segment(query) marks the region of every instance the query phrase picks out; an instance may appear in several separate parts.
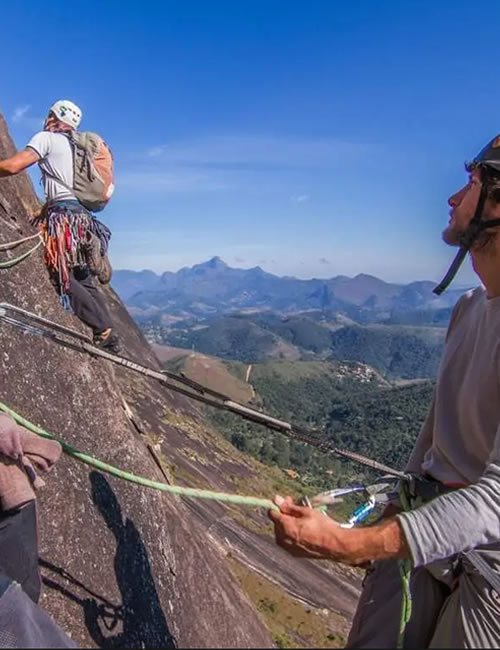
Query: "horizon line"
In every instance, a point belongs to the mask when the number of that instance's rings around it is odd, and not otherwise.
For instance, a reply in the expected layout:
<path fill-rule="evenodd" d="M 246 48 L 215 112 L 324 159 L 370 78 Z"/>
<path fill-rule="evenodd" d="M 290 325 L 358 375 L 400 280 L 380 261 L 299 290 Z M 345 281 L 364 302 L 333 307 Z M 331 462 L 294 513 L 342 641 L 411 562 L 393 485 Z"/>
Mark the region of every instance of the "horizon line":
<path fill-rule="evenodd" d="M 353 280 L 361 276 L 373 278 L 386 284 L 391 284 L 397 286 L 405 286 L 415 283 L 427 283 L 438 284 L 436 280 L 422 279 L 418 279 L 407 282 L 398 282 L 385 280 L 377 276 L 370 273 L 360 272 L 353 276 L 345 275 L 341 273 L 333 276 L 325 277 L 314 276 L 309 278 L 302 278 L 292 275 L 279 275 L 265 270 L 259 265 L 246 268 L 230 266 L 219 256 L 214 256 L 206 260 L 189 266 L 185 265 L 180 267 L 174 271 L 167 270 L 158 272 L 145 268 L 141 269 L 119 268 L 115 269 L 115 272 L 125 271 L 135 273 L 151 273 L 159 277 L 166 273 L 176 274 L 184 269 L 192 269 L 196 266 L 206 265 L 214 260 L 218 260 L 228 268 L 235 270 L 250 271 L 255 269 L 259 269 L 265 273 L 281 279 L 285 279 L 289 278 L 305 282 L 315 280 L 322 280 L 326 281 L 341 278 L 345 278 L 349 280 Z M 472 284 L 464 284 L 454 287 L 458 290 L 465 290 L 471 288 Z"/>

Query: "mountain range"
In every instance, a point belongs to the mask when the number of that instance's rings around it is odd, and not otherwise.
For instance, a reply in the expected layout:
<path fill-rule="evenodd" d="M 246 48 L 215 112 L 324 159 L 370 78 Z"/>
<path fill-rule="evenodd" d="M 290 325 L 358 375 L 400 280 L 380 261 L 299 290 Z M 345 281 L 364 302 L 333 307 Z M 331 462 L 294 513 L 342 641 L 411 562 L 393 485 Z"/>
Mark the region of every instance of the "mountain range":
<path fill-rule="evenodd" d="M 301 279 L 273 275 L 258 267 L 243 269 L 231 268 L 218 257 L 186 269 L 157 275 L 151 271 L 115 271 L 113 284 L 150 342 L 174 347 L 194 350 L 225 359 L 253 363 L 268 360 L 329 360 L 361 362 L 373 366 L 382 376 L 392 380 L 434 377 L 440 360 L 447 325 L 453 308 L 464 289 L 453 289 L 438 297 L 433 293 L 434 283 L 427 281 L 416 281 L 405 285 L 386 282 L 371 275 L 361 274 L 351 278 L 342 275 L 327 279 Z"/>
<path fill-rule="evenodd" d="M 135 317 L 162 315 L 168 321 L 173 318 L 186 318 L 203 319 L 211 315 L 234 312 L 267 311 L 286 313 L 309 310 L 332 310 L 360 324 L 385 322 L 420 325 L 446 325 L 453 306 L 464 290 L 453 289 L 438 297 L 432 293 L 434 283 L 427 281 L 417 281 L 407 284 L 389 283 L 368 274 L 359 274 L 352 278 L 341 275 L 326 279 L 315 278 L 306 280 L 288 276 L 280 277 L 267 272 L 258 266 L 249 269 L 231 268 L 220 257 L 214 257 L 206 262 L 159 275 L 151 271 L 116 270 L 114 274 L 113 286 Z"/>

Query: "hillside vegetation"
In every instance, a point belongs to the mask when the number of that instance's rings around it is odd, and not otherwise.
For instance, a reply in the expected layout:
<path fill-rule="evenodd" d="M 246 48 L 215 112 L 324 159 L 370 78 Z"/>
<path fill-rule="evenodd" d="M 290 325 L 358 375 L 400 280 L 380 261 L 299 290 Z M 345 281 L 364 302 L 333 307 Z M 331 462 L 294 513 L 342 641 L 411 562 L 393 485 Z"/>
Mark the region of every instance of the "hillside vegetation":
<path fill-rule="evenodd" d="M 341 319 L 332 315 L 325 316 L 321 321 L 314 312 L 288 316 L 271 313 L 243 314 L 217 317 L 206 321 L 203 325 L 191 322 L 179 323 L 169 328 L 151 323 L 143 324 L 143 328 L 150 340 L 223 358 L 251 363 L 277 359 L 288 360 L 328 360 L 361 362 L 371 365 L 387 379 L 406 379 L 434 377 L 440 360 L 446 330 L 441 327 L 419 327 L 411 325 L 373 325 L 343 324 Z"/>
<path fill-rule="evenodd" d="M 397 468 L 404 466 L 427 412 L 432 397 L 433 381 L 413 382 L 403 386 L 393 386 L 370 366 L 354 362 L 344 363 L 328 361 L 268 361 L 251 365 L 249 379 L 254 391 L 249 403 L 285 420 L 315 429 L 318 434 L 338 446 L 347 448 L 379 460 Z M 373 477 L 371 471 L 322 452 L 224 412 L 208 411 L 212 420 L 223 434 L 240 450 L 250 454 L 267 464 L 274 465 L 297 474 L 297 480 L 316 489 L 323 489 Z M 211 372 L 201 376 L 197 368 L 184 357 L 169 362 L 168 367 L 183 371 L 186 375 L 211 386 Z M 236 362 L 224 362 L 225 366 L 236 386 L 240 386 L 248 372 L 249 365 Z M 217 367 L 220 360 L 204 357 L 206 365 Z M 226 374 L 225 381 L 226 388 L 231 382 Z"/>
<path fill-rule="evenodd" d="M 331 339 L 331 358 L 358 361 L 372 365 L 386 377 L 407 379 L 432 377 L 436 375 L 443 348 L 445 330 L 441 328 L 406 326 L 373 325 L 364 327 L 360 326 L 345 327 L 333 333 Z"/>

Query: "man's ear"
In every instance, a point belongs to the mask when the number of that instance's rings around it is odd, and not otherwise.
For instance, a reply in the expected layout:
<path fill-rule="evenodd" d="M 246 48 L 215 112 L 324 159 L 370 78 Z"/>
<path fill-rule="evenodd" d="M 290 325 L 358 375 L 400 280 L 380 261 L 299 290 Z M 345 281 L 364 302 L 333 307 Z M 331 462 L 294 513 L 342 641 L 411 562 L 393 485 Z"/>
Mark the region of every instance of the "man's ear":
<path fill-rule="evenodd" d="M 490 190 L 489 195 L 492 201 L 493 200 L 496 204 L 500 204 L 500 185 L 496 185 Z"/>

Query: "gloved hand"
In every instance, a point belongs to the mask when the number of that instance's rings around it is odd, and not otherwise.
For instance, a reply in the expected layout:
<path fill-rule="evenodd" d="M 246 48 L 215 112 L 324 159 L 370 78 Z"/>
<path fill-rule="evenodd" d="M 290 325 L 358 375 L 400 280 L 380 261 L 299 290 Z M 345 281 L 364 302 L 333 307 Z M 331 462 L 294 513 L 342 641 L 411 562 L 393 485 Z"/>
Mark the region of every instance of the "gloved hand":
<path fill-rule="evenodd" d="M 17 460 L 23 457 L 23 451 L 20 428 L 12 418 L 5 414 L 0 413 L 0 455 L 2 455 L 13 460 Z"/>

